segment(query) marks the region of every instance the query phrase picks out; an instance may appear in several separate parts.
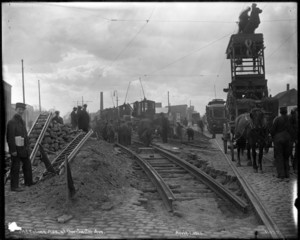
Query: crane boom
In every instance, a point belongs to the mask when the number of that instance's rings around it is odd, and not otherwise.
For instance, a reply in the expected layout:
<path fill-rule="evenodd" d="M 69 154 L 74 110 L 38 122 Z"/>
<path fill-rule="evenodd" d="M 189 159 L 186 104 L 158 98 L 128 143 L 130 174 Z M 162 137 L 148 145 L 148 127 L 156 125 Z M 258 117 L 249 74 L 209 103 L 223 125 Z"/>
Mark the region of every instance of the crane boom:
<path fill-rule="evenodd" d="M 141 78 L 139 78 L 142 90 L 143 91 L 144 99 L 146 99 L 145 96 L 144 90 L 143 87 L 141 80 Z"/>
<path fill-rule="evenodd" d="M 126 94 L 124 102 L 125 105 L 127 97 L 127 96 L 130 84 L 131 84 L 131 80 L 128 85 Z"/>

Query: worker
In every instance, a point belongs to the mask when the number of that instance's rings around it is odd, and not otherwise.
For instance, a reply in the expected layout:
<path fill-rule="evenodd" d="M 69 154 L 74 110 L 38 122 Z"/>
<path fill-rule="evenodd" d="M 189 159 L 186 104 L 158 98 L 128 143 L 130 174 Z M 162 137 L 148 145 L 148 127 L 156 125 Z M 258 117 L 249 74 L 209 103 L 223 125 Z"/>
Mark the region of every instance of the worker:
<path fill-rule="evenodd" d="M 163 143 L 167 143 L 168 141 L 169 124 L 169 122 L 167 118 L 165 117 L 163 113 L 161 113 L 161 120 L 162 128 L 161 126 L 162 132 L 162 139 Z"/>
<path fill-rule="evenodd" d="M 87 109 L 87 104 L 85 104 L 84 103 L 83 108 L 78 114 L 78 129 L 82 130 L 86 132 L 88 132 L 90 127 L 89 125 L 90 123 L 90 117 L 86 109 Z"/>
<path fill-rule="evenodd" d="M 249 21 L 249 16 L 248 12 L 249 12 L 251 8 L 249 7 L 248 7 L 240 14 L 239 19 L 238 27 L 239 27 L 238 33 L 243 33 L 243 32 Z"/>
<path fill-rule="evenodd" d="M 76 114 L 77 107 L 73 107 L 73 112 L 72 110 L 70 117 L 71 115 L 71 122 L 72 128 L 73 130 L 77 129 L 78 122 L 76 121 L 78 120 L 77 117 L 77 112 Z"/>
<path fill-rule="evenodd" d="M 55 111 L 55 115 L 52 119 L 52 121 L 62 124 L 63 124 L 63 120 L 60 116 L 60 112 L 59 111 Z"/>
<path fill-rule="evenodd" d="M 11 191 L 18 192 L 24 191 L 19 186 L 19 178 L 20 164 L 22 161 L 22 168 L 24 176 L 24 182 L 25 186 L 30 186 L 35 184 L 37 182 L 33 182 L 32 175 L 32 169 L 31 162 L 29 158 L 30 154 L 28 135 L 26 128 L 25 122 L 23 121 L 22 117 L 26 109 L 26 104 L 22 103 L 16 103 L 15 109 L 16 113 L 11 120 L 8 121 L 7 126 L 7 141 L 9 149 L 9 153 L 11 154 L 11 166 L 10 170 L 11 180 Z"/>
<path fill-rule="evenodd" d="M 294 133 L 291 125 L 287 115 L 287 107 L 282 107 L 281 106 L 280 111 L 281 116 L 275 118 L 271 127 L 270 132 L 274 143 L 274 147 L 275 163 L 277 171 L 277 177 L 281 179 L 288 178 L 289 178 L 289 163 L 290 147 L 291 141 L 294 136 Z"/>

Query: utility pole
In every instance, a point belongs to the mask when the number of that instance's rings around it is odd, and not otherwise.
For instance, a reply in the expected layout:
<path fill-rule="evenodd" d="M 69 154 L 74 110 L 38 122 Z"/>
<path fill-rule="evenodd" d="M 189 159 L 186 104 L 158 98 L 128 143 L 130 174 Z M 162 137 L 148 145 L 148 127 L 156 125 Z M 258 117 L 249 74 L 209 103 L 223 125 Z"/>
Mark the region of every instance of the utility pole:
<path fill-rule="evenodd" d="M 24 78 L 24 72 L 23 63 L 23 59 L 21 59 L 22 67 L 22 80 L 23 96 L 23 102 L 25 105 L 25 93 Z M 26 111 L 25 114 L 25 125 L 27 129 L 28 124 L 27 126 L 28 122 L 28 111 Z"/>
<path fill-rule="evenodd" d="M 168 92 L 168 114 L 170 112 L 170 108 L 169 95 L 169 90 Z"/>
<path fill-rule="evenodd" d="M 23 59 L 21 60 L 22 66 L 22 81 L 23 95 L 23 102 L 25 105 L 25 94 L 24 79 L 24 74 L 23 63 Z"/>
<path fill-rule="evenodd" d="M 216 100 L 216 89 L 214 84 L 214 88 L 215 98 Z"/>
<path fill-rule="evenodd" d="M 118 101 L 118 93 L 116 89 L 114 92 L 114 96 L 116 92 L 116 96 L 117 110 L 117 116 L 119 119 L 119 114 Z"/>
<path fill-rule="evenodd" d="M 38 79 L 38 84 L 39 98 L 39 111 L 41 114 L 41 104 L 40 91 L 40 82 Z"/>

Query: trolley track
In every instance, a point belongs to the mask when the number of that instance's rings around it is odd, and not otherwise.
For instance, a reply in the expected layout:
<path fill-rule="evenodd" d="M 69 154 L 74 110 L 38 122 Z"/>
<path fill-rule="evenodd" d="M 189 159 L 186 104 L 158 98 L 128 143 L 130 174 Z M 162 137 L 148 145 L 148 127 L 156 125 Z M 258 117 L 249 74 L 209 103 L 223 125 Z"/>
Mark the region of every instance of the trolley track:
<path fill-rule="evenodd" d="M 264 206 L 255 192 L 250 185 L 242 175 L 238 169 L 234 165 L 231 159 L 229 159 L 227 155 L 224 152 L 216 139 L 215 140 L 215 141 L 217 145 L 220 149 L 229 165 L 232 169 L 236 176 L 246 195 L 254 209 L 257 215 L 262 222 L 266 227 L 270 235 L 273 239 L 284 239 L 283 235 L 276 224 L 273 220 L 270 214 Z"/>
<path fill-rule="evenodd" d="M 156 186 L 160 195 L 163 189 L 167 189 L 168 194 L 164 193 L 161 195 L 168 210 L 172 212 L 172 204 L 168 206 L 168 202 L 163 195 L 169 196 L 170 202 L 190 200 L 211 197 L 218 197 L 224 201 L 224 205 L 233 204 L 239 209 L 246 213 L 248 209 L 248 204 L 228 190 L 208 175 L 189 163 L 163 150 L 156 146 L 152 146 L 151 148 L 141 148 L 139 154 L 134 153 L 134 151 L 124 147 L 124 146 L 117 144 L 117 145 L 131 154 L 137 159 L 140 166 L 144 169 L 145 164 L 148 169 L 144 170 L 148 176 L 152 174 L 159 178 L 159 182 L 166 187 Z M 155 182 L 155 179 L 150 181 Z M 153 172 L 150 174 L 146 172 Z"/>
<path fill-rule="evenodd" d="M 212 147 L 213 151 L 221 152 L 225 156 L 226 160 L 236 176 L 238 182 L 242 189 L 244 195 L 251 205 L 250 208 L 254 210 L 257 217 L 265 226 L 270 236 L 274 239 L 284 239 L 284 237 L 268 212 L 261 202 L 258 197 L 254 191 L 234 165 L 234 161 L 233 163 L 231 159 L 230 160 L 219 144 L 216 139 L 214 139 L 217 144 L 218 149 Z M 203 145 L 204 141 L 194 141 L 194 143 L 188 142 L 181 142 L 177 140 L 172 140 L 171 142 L 183 144 L 192 147 L 199 148 L 199 151 L 207 151 L 205 150 L 211 151 L 211 147 L 204 144 Z"/>

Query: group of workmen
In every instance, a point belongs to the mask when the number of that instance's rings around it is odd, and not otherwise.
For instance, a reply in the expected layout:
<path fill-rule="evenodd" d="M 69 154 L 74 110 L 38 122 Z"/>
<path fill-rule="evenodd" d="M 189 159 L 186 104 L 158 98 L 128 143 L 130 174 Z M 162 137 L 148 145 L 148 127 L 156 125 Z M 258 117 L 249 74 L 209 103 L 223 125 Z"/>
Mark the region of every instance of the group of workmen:
<path fill-rule="evenodd" d="M 260 19 L 259 14 L 262 13 L 262 10 L 258 8 L 257 9 L 257 4 L 253 3 L 252 5 L 252 9 L 249 7 L 248 7 L 240 14 L 239 18 L 239 22 L 238 26 L 239 28 L 238 33 L 253 34 L 255 30 L 259 25 L 260 23 Z M 251 10 L 250 16 L 249 17 L 248 12 Z"/>
<path fill-rule="evenodd" d="M 87 104 L 83 104 L 83 107 L 79 106 L 77 107 L 73 107 L 73 110 L 70 115 L 71 117 L 71 123 L 72 129 L 77 130 L 81 130 L 85 132 L 88 132 L 90 128 L 90 117 L 88 112 L 87 111 Z"/>

